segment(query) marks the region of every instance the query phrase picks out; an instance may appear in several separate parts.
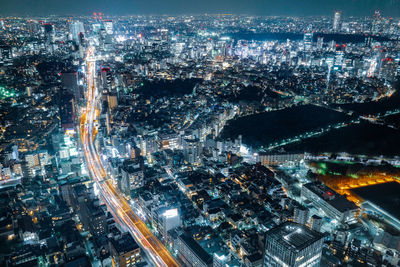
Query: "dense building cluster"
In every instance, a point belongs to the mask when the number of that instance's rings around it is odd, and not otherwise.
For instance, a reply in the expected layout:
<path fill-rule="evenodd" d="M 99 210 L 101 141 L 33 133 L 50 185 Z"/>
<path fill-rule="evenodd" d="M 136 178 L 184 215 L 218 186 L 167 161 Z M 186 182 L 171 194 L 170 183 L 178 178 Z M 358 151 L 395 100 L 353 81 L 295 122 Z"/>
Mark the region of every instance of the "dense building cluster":
<path fill-rule="evenodd" d="M 304 151 L 287 152 L 278 149 L 283 145 L 365 121 L 379 124 L 381 117 L 399 113 L 399 106 L 373 118 L 342 109 L 342 104 L 378 102 L 390 98 L 395 92 L 394 84 L 400 72 L 400 19 L 384 18 L 377 12 L 369 18 L 344 17 L 337 11 L 332 18 L 265 17 L 228 15 L 107 17 L 97 12 L 93 17 L 3 18 L 0 24 L 0 262 L 12 266 L 153 266 L 154 258 L 128 228 L 122 216 L 108 204 L 100 182 L 110 184 L 143 223 L 161 242 L 182 266 L 367 266 L 398 266 L 400 218 L 371 201 L 357 200 L 321 182 L 319 176 L 329 163 L 389 165 L 397 169 L 399 158 L 357 158 L 346 154 L 336 155 L 331 153 L 312 155 Z M 228 138 L 221 134 L 233 120 L 246 121 L 250 115 L 281 112 L 282 116 L 293 107 L 299 112 L 324 111 L 328 115 L 308 132 L 296 131 L 290 138 L 275 128 L 273 142 L 250 147 L 241 133 Z M 94 85 L 98 90 L 93 143 L 105 170 L 106 181 L 96 181 L 81 139 L 85 120 L 88 115 L 89 69 L 88 60 L 95 62 Z M 394 170 L 391 178 L 376 178 L 373 183 L 400 182 Z M 96 49 L 92 59 L 88 57 L 89 46 Z M 315 161 L 326 166 L 315 168 Z M 261 125 L 254 125 L 255 130 L 262 129 Z M 346 190 L 356 186 L 348 183 Z"/>

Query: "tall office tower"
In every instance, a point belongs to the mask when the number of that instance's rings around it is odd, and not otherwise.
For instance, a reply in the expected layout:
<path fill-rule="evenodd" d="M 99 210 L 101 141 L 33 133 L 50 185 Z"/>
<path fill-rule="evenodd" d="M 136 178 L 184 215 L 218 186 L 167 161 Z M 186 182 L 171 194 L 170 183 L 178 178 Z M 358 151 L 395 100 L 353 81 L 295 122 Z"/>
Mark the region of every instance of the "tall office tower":
<path fill-rule="evenodd" d="M 64 131 L 68 129 L 74 128 L 75 124 L 76 113 L 75 106 L 75 99 L 74 94 L 71 93 L 65 90 L 61 90 L 60 93 L 59 112 L 61 123 L 61 127 L 62 127 Z"/>
<path fill-rule="evenodd" d="M 54 25 L 49 23 L 43 23 L 44 31 L 45 38 L 48 43 L 52 43 L 54 40 L 55 36 L 55 32 Z"/>
<path fill-rule="evenodd" d="M 92 28 L 93 32 L 97 34 L 98 33 L 100 32 L 101 28 L 101 24 L 99 23 L 94 23 L 93 25 L 92 23 Z"/>
<path fill-rule="evenodd" d="M 4 19 L 0 19 L 0 28 L 1 30 L 5 30 L 5 28 Z"/>
<path fill-rule="evenodd" d="M 12 155 L 13 159 L 18 161 L 19 159 L 19 154 L 18 145 L 13 145 L 12 148 Z"/>
<path fill-rule="evenodd" d="M 112 35 L 113 33 L 113 24 L 112 20 L 104 20 L 103 22 L 104 28 L 107 34 Z"/>
<path fill-rule="evenodd" d="M 62 89 L 65 89 L 71 92 L 75 92 L 77 90 L 78 84 L 77 72 L 73 71 L 63 71 L 61 74 L 61 83 Z"/>
<path fill-rule="evenodd" d="M 101 80 L 103 88 L 103 94 L 105 95 L 112 91 L 113 85 L 114 85 L 112 73 L 110 67 L 105 67 L 101 68 L 102 72 L 101 73 Z"/>
<path fill-rule="evenodd" d="M 344 54 L 345 45 L 341 45 L 343 46 L 337 46 L 336 49 L 334 60 L 334 65 L 335 69 L 339 68 L 339 70 L 343 66 L 345 58 L 345 52 Z"/>
<path fill-rule="evenodd" d="M 311 32 L 307 33 L 304 33 L 303 40 L 304 46 L 304 50 L 310 50 L 312 48 L 313 40 L 313 33 Z"/>
<path fill-rule="evenodd" d="M 334 14 L 333 29 L 333 31 L 338 32 L 336 31 L 340 30 L 340 25 L 341 15 L 341 11 L 336 11 Z"/>
<path fill-rule="evenodd" d="M 28 28 L 30 33 L 36 33 L 40 32 L 40 25 L 37 21 L 33 20 L 32 20 L 28 22 Z"/>
<path fill-rule="evenodd" d="M 0 46 L 0 59 L 3 60 L 8 60 L 12 59 L 13 55 L 12 51 L 12 47 L 7 45 L 4 45 Z"/>
<path fill-rule="evenodd" d="M 160 32 L 160 39 L 166 41 L 168 41 L 168 29 L 161 29 Z"/>
<path fill-rule="evenodd" d="M 309 211 L 306 207 L 298 205 L 300 206 L 296 207 L 295 206 L 294 212 L 293 221 L 299 224 L 305 225 L 307 222 L 309 215 Z"/>
<path fill-rule="evenodd" d="M 390 82 L 394 82 L 396 78 L 396 70 L 398 67 L 398 63 L 395 63 L 394 59 L 389 57 L 385 58 L 383 58 L 380 60 L 379 77 L 389 81 Z"/>
<path fill-rule="evenodd" d="M 286 222 L 266 232 L 266 238 L 264 258 L 264 267 L 276 267 L 280 266 L 284 267 L 288 266 L 295 267 L 305 266 L 310 267 L 320 265 L 322 251 L 323 237 L 321 233 L 311 230 L 303 225 L 290 222 Z"/>
<path fill-rule="evenodd" d="M 381 25 L 381 20 L 382 18 L 379 10 L 376 10 L 374 13 L 373 17 L 372 28 L 371 30 L 372 34 L 376 34 L 379 33 Z"/>
<path fill-rule="evenodd" d="M 84 26 L 82 22 L 78 21 L 75 21 L 70 24 L 70 32 L 73 40 L 77 43 L 79 43 L 79 39 L 80 33 L 84 33 Z"/>
<path fill-rule="evenodd" d="M 27 86 L 26 89 L 26 93 L 28 97 L 31 97 L 32 93 L 32 87 L 31 86 Z"/>
<path fill-rule="evenodd" d="M 109 111 L 110 111 L 117 107 L 118 105 L 118 101 L 117 94 L 113 93 L 111 93 L 107 95 L 107 99 Z"/>
<path fill-rule="evenodd" d="M 68 70 L 70 71 L 63 71 L 61 74 L 61 88 L 73 94 L 74 94 L 75 100 L 78 101 L 84 98 L 84 92 L 82 88 L 78 85 L 78 74 L 77 72 L 73 70 Z"/>
<path fill-rule="evenodd" d="M 199 141 L 199 139 L 184 139 L 183 142 L 183 148 L 184 160 L 189 163 L 191 164 L 195 164 L 199 162 L 202 149 L 201 144 Z"/>
<path fill-rule="evenodd" d="M 323 47 L 324 37 L 317 37 L 317 48 L 318 50 L 322 50 Z"/>

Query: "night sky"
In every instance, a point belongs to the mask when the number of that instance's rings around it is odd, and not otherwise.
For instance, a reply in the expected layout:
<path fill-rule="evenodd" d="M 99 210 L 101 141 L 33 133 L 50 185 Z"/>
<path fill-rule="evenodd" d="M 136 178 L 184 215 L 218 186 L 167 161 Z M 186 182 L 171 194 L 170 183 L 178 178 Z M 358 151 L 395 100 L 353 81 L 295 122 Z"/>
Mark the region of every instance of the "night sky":
<path fill-rule="evenodd" d="M 343 16 L 369 16 L 373 14 L 374 10 L 379 9 L 383 16 L 387 16 L 400 17 L 400 0 L 0 0 L 0 15 L 47 15 L 51 14 L 68 15 L 88 15 L 95 11 L 111 15 L 144 14 L 173 14 L 226 13 L 243 14 L 266 15 L 292 15 L 297 16 L 320 15 L 331 15 L 336 10 L 343 10 Z"/>

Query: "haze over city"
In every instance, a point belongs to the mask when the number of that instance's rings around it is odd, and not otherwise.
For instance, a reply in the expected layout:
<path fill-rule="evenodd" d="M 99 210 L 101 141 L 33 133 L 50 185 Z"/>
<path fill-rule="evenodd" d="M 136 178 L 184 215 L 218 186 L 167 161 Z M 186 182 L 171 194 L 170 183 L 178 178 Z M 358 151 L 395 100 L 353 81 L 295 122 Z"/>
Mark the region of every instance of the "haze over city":
<path fill-rule="evenodd" d="M 346 16 L 368 16 L 376 10 L 380 10 L 383 15 L 388 16 L 400 16 L 400 0 L 394 0 L 305 0 L 301 1 L 291 0 L 282 1 L 262 0 L 251 0 L 247 1 L 235 0 L 205 0 L 201 1 L 189 0 L 171 0 L 167 1 L 159 0 L 118 0 L 114 1 L 108 0 L 87 0 L 83 1 L 75 0 L 65 1 L 43 0 L 22 0 L 18 1 L 0 0 L 1 7 L 0 14 L 6 15 L 88 15 L 94 11 L 103 12 L 110 15 L 159 15 L 163 14 L 176 15 L 180 15 L 184 14 L 191 15 L 208 13 L 213 14 L 224 13 L 277 16 L 281 15 L 290 16 L 311 16 L 328 15 L 337 10 L 343 11 Z"/>

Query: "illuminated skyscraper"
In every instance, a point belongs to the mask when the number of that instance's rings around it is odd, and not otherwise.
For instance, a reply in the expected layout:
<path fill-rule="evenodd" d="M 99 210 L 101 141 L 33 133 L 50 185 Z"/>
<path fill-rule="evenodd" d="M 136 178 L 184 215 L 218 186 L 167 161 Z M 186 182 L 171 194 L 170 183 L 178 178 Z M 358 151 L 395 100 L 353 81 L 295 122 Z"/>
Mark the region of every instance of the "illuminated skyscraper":
<path fill-rule="evenodd" d="M 94 33 L 99 33 L 101 29 L 101 24 L 99 23 L 95 23 L 92 25 L 92 29 Z"/>
<path fill-rule="evenodd" d="M 333 29 L 333 31 L 337 32 L 336 31 L 340 30 L 340 25 L 341 15 L 341 11 L 336 11 L 334 14 Z"/>
<path fill-rule="evenodd" d="M 78 21 L 75 21 L 70 24 L 70 32 L 73 40 L 77 43 L 79 42 L 79 35 L 80 33 L 84 33 L 84 26 L 82 22 Z"/>
<path fill-rule="evenodd" d="M 103 21 L 104 28 L 107 34 L 112 35 L 113 33 L 113 24 L 112 20 L 107 20 Z"/>
<path fill-rule="evenodd" d="M 324 37 L 318 37 L 317 40 L 317 48 L 318 50 L 322 50 L 323 47 Z"/>
<path fill-rule="evenodd" d="M 379 10 L 376 10 L 373 16 L 373 20 L 371 32 L 373 33 L 371 34 L 378 34 L 380 31 L 381 26 L 381 22 L 382 18 Z"/>
<path fill-rule="evenodd" d="M 191 164 L 193 164 L 198 163 L 200 159 L 201 149 L 202 149 L 199 139 L 184 139 L 183 144 L 183 149 L 184 157 L 185 161 Z"/>
<path fill-rule="evenodd" d="M 313 33 L 311 32 L 309 33 L 305 33 L 303 39 L 304 46 L 304 50 L 310 50 L 312 48 L 313 40 Z"/>

